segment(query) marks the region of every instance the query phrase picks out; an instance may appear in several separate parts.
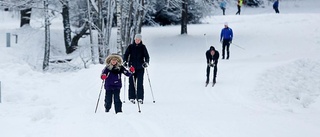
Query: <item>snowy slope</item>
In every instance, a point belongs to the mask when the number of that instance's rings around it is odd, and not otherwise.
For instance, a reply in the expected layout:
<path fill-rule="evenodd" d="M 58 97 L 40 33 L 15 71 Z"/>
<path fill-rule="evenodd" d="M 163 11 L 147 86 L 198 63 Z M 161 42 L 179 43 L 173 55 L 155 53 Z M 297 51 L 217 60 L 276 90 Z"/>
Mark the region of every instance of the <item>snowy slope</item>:
<path fill-rule="evenodd" d="M 105 113 L 103 107 L 104 93 L 101 95 L 98 112 L 94 113 L 95 108 L 102 82 L 99 77 L 104 65 L 91 65 L 89 69 L 63 72 L 40 72 L 31 65 L 41 63 L 42 50 L 41 45 L 43 32 L 28 28 L 18 31 L 16 25 L 0 26 L 2 44 L 6 40 L 2 38 L 7 31 L 17 32 L 23 36 L 27 35 L 31 37 L 19 39 L 19 43 L 8 48 L 1 44 L 0 48 L 0 75 L 2 99 L 0 106 L 0 135 L 6 137 L 103 137 L 107 136 L 118 137 L 209 137 L 317 137 L 320 133 L 320 88 L 319 84 L 320 80 L 320 10 L 311 6 L 320 4 L 317 0 L 298 0 L 281 3 L 283 14 L 275 15 L 272 10 L 268 11 L 264 8 L 248 9 L 243 11 L 242 15 L 215 16 L 205 19 L 206 24 L 188 26 L 188 35 L 179 36 L 180 26 L 156 27 L 143 27 L 143 40 L 147 47 L 151 57 L 150 66 L 148 70 L 156 103 L 153 102 L 147 75 L 145 75 L 145 102 L 141 107 L 142 113 L 138 113 L 138 105 L 130 104 L 124 91 L 128 86 L 123 87 L 121 97 L 124 101 L 122 114 Z M 231 49 L 230 60 L 219 60 L 217 83 L 215 87 L 204 87 L 206 63 L 204 52 L 213 44 L 220 53 L 222 48 L 218 38 L 224 22 L 228 22 L 235 35 Z M 60 36 L 58 32 L 61 28 L 53 27 L 52 42 L 59 46 Z M 17 24 L 16 20 L 12 20 L 5 23 Z M 252 14 L 251 10 L 256 10 L 258 14 Z M 299 3 L 297 8 L 292 2 Z M 6 21 L 1 19 L 1 24 Z"/>

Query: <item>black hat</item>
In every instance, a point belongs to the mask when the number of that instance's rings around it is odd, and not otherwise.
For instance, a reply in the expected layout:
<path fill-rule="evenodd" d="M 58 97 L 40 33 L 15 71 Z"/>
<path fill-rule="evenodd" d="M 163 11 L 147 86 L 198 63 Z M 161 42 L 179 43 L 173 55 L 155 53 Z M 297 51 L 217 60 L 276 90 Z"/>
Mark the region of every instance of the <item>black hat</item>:
<path fill-rule="evenodd" d="M 212 46 L 211 45 L 210 50 L 214 50 L 216 49 Z"/>

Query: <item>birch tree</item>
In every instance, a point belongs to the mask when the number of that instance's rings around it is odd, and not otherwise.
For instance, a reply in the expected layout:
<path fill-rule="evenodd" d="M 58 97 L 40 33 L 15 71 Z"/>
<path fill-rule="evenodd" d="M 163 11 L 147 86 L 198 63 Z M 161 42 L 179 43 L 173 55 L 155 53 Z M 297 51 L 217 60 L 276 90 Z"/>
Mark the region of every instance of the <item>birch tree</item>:
<path fill-rule="evenodd" d="M 60 1 L 62 5 L 62 13 L 61 13 L 62 15 L 64 31 L 64 40 L 66 51 L 67 54 L 71 53 L 76 49 L 71 47 L 71 29 L 70 25 L 69 10 L 69 0 L 60 0 Z"/>
<path fill-rule="evenodd" d="M 45 21 L 45 47 L 44 54 L 43 67 L 43 71 L 47 71 L 49 66 L 50 50 L 50 29 L 49 24 L 50 26 L 48 11 L 48 0 L 46 0 L 44 1 L 44 5 Z"/>
<path fill-rule="evenodd" d="M 121 50 L 124 51 L 129 44 L 133 43 L 133 41 L 134 35 L 142 32 L 142 28 L 143 22 L 145 18 L 147 12 L 144 11 L 148 8 L 148 3 L 150 3 L 146 0 L 123 0 L 121 11 L 121 17 L 122 15 L 121 22 L 121 28 L 122 40 L 121 40 L 123 44 Z"/>
<path fill-rule="evenodd" d="M 120 0 L 116 0 L 116 15 L 117 19 L 116 17 L 117 21 L 117 53 L 119 54 L 123 54 L 122 49 L 123 44 L 122 39 L 122 33 L 121 28 L 122 24 L 121 11 L 121 2 Z"/>

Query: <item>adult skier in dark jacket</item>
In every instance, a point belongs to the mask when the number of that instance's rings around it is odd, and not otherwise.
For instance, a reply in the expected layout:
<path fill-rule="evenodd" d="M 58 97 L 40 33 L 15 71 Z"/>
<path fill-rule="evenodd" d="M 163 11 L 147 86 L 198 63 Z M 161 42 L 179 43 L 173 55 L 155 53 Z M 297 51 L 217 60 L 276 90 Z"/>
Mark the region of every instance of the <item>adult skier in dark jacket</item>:
<path fill-rule="evenodd" d="M 122 111 L 122 103 L 120 99 L 120 90 L 122 86 L 121 77 L 122 74 L 125 74 L 127 76 L 131 76 L 134 71 L 135 71 L 134 67 L 131 67 L 129 71 L 125 69 L 122 65 L 122 60 L 121 56 L 113 54 L 113 55 L 108 56 L 105 61 L 106 65 L 104 69 L 102 70 L 101 79 L 105 81 L 104 87 L 106 91 L 105 98 L 105 111 L 108 112 L 109 112 L 110 109 L 112 104 L 112 99 L 114 99 L 114 103 L 115 113 L 123 112 Z"/>
<path fill-rule="evenodd" d="M 220 41 L 222 44 L 222 59 L 226 58 L 225 57 L 225 48 L 227 51 L 227 55 L 226 59 L 229 59 L 229 53 L 230 55 L 229 49 L 230 45 L 232 42 L 233 36 L 233 32 L 231 28 L 227 26 L 229 25 L 228 24 L 227 21 L 224 25 L 224 27 L 221 31 L 220 37 Z"/>
<path fill-rule="evenodd" d="M 142 104 L 143 104 L 144 96 L 144 90 L 143 81 L 145 68 L 148 67 L 149 63 L 149 58 L 150 60 L 149 54 L 146 47 L 142 42 L 142 38 L 141 34 L 136 34 L 134 43 L 129 45 L 126 50 L 124 56 L 124 61 L 126 66 L 133 66 L 135 69 L 134 77 L 130 78 L 129 81 L 129 96 L 128 94 L 129 100 L 133 103 L 135 103 L 135 99 L 141 103 Z M 137 83 L 136 86 L 137 89 L 135 89 L 135 83 Z"/>
<path fill-rule="evenodd" d="M 217 67 L 219 56 L 219 52 L 216 50 L 215 49 L 212 45 L 209 50 L 206 51 L 205 56 L 206 54 L 207 66 L 206 75 L 207 79 L 206 80 L 206 84 L 210 83 L 209 82 L 210 68 L 213 67 L 213 84 L 217 83 L 216 82 L 217 68 Z"/>

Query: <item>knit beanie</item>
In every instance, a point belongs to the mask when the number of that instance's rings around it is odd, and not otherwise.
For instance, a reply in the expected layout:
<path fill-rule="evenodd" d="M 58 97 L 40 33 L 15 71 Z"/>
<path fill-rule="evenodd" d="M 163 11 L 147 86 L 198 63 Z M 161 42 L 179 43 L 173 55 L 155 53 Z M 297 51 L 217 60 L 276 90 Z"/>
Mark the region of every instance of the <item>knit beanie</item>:
<path fill-rule="evenodd" d="M 135 37 L 135 39 L 140 39 L 141 40 L 142 39 L 142 35 L 140 34 L 136 34 Z"/>

